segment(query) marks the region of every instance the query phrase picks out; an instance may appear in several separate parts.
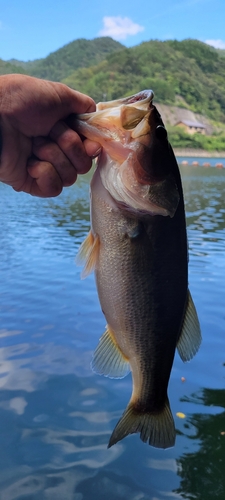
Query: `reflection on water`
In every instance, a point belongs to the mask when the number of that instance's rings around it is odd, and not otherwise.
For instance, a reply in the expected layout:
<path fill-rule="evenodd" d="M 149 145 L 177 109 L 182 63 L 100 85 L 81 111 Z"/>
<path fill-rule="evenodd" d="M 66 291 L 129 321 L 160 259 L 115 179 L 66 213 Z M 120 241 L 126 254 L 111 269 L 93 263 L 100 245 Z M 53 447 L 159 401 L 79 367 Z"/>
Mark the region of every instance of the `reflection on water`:
<path fill-rule="evenodd" d="M 143 444 L 137 436 L 130 436 L 112 448 L 107 449 L 108 439 L 130 396 L 131 375 L 122 380 L 111 380 L 94 375 L 90 369 L 91 355 L 106 324 L 98 302 L 93 275 L 82 281 L 74 260 L 78 247 L 89 228 L 89 205 L 88 196 L 90 176 L 82 179 L 56 199 L 43 200 L 16 193 L 6 186 L 0 184 L 0 235 L 0 424 L 0 500 L 106 500 L 128 499 L 133 500 L 170 500 L 185 498 L 202 500 L 225 499 L 225 413 L 224 297 L 225 227 L 225 170 L 182 167 L 188 230 L 190 265 L 189 270 L 190 288 L 197 307 L 202 328 L 203 342 L 200 351 L 192 362 L 185 364 L 176 356 L 169 389 L 169 395 L 177 429 L 176 447 L 165 451 L 155 449 Z M 184 420 L 175 415 L 179 412 L 185 413 Z"/>
<path fill-rule="evenodd" d="M 176 490 L 184 498 L 191 498 L 212 500 L 217 499 L 224 500 L 225 490 L 225 390 L 203 389 L 199 395 L 195 395 L 186 399 L 191 403 L 203 405 L 211 408 L 218 407 L 219 413 L 215 415 L 202 412 L 192 414 L 187 420 L 184 431 L 184 434 L 187 430 L 189 440 L 199 440 L 199 450 L 188 453 L 183 453 L 177 461 L 178 467 L 178 473 L 181 478 L 180 487 Z M 192 433 L 189 434 L 190 428 Z"/>

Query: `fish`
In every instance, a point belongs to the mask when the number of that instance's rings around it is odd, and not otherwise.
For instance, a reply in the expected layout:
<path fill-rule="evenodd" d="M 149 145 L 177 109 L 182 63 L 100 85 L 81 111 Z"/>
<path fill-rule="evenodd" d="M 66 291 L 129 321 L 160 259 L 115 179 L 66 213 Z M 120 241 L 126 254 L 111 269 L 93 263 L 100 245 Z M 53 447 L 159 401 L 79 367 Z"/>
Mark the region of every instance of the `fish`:
<path fill-rule="evenodd" d="M 132 378 L 132 395 L 124 412 L 113 430 L 108 446 L 110 447 L 130 434 L 139 433 L 141 440 L 157 448 L 169 448 L 175 445 L 176 432 L 167 392 L 176 348 L 183 361 L 189 361 L 198 351 L 201 341 L 201 330 L 196 310 L 188 286 L 188 247 L 183 194 L 180 173 L 163 121 L 153 102 L 153 91 L 145 90 L 131 96 L 97 104 L 96 112 L 76 115 L 75 128 L 80 135 L 100 143 L 102 148 L 90 186 L 91 229 L 78 253 L 78 264 L 84 263 L 83 278 L 95 270 L 97 290 L 102 310 L 107 322 L 106 328 L 93 355 L 92 366 L 95 373 L 111 378 L 124 378 L 131 370 Z"/>

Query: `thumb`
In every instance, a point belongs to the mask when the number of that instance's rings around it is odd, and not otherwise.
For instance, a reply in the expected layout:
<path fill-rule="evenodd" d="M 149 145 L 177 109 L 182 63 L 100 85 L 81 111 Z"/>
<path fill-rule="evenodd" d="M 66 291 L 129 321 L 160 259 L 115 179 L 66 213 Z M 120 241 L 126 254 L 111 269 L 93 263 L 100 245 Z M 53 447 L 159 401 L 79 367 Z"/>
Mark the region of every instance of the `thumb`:
<path fill-rule="evenodd" d="M 73 113 L 79 113 L 94 112 L 96 109 L 96 104 L 92 98 L 65 85 L 60 83 L 51 83 L 54 85 L 55 89 L 61 102 L 62 110 L 61 110 L 65 117 Z"/>

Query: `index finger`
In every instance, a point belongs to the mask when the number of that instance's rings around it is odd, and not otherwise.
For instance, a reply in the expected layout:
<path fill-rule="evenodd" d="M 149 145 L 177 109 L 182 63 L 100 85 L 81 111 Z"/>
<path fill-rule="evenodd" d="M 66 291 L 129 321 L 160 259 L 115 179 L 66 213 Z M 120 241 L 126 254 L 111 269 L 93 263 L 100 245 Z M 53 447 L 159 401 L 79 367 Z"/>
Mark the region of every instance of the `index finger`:
<path fill-rule="evenodd" d="M 59 121 L 51 130 L 49 135 L 51 139 L 57 143 L 60 148 L 70 161 L 75 168 L 78 174 L 82 174 L 86 173 L 90 170 L 92 163 L 91 158 L 87 155 L 86 150 L 82 141 L 79 135 L 73 130 L 63 121 Z"/>

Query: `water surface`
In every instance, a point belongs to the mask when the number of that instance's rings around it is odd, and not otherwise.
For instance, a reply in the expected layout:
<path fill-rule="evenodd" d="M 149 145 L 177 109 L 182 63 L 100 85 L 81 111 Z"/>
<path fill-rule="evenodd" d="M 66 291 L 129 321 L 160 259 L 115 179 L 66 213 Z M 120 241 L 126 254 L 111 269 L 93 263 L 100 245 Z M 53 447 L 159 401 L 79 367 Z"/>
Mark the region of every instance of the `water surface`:
<path fill-rule="evenodd" d="M 105 320 L 100 310 L 93 274 L 81 282 L 80 269 L 75 266 L 75 256 L 80 243 L 89 230 L 89 206 L 88 193 L 90 176 L 85 176 L 55 199 L 44 200 L 17 193 L 5 185 L 0 185 L 0 403 L 0 500 L 121 500 L 173 500 L 181 498 L 205 500 L 224 499 L 225 495 L 225 287 L 225 169 L 186 166 L 181 168 L 185 198 L 189 245 L 189 284 L 198 312 L 202 330 L 203 342 L 200 351 L 190 363 L 184 364 L 176 355 L 169 388 L 169 395 L 177 431 L 176 446 L 168 450 L 158 450 L 142 443 L 137 435 L 130 436 L 108 450 L 108 439 L 131 395 L 131 376 L 121 380 L 112 380 L 92 374 L 90 367 L 91 355 L 105 326 Z M 182 420 L 176 416 L 177 411 L 186 415 Z"/>

